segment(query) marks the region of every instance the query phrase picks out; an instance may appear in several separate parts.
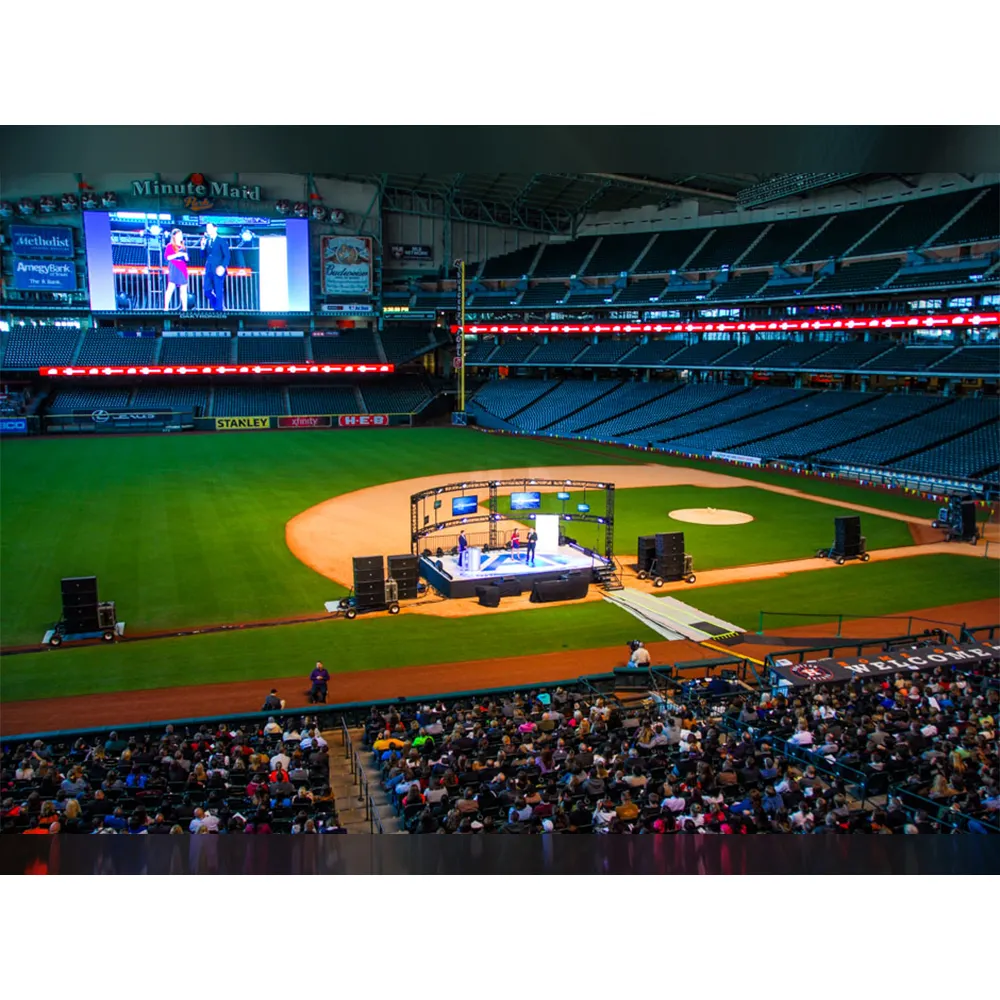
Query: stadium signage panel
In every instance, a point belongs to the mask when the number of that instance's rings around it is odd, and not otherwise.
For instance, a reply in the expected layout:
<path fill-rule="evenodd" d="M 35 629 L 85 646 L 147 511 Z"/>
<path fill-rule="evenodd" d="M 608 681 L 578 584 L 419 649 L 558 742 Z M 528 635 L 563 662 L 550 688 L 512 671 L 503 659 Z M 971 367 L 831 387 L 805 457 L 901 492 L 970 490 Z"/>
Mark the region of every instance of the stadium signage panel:
<path fill-rule="evenodd" d="M 21 256 L 58 257 L 72 258 L 74 254 L 73 232 L 71 227 L 53 226 L 29 226 L 11 225 L 10 230 L 10 249 L 13 254 Z"/>
<path fill-rule="evenodd" d="M 270 427 L 270 417 L 216 417 L 215 422 L 216 430 L 234 430 L 257 429 L 266 429 Z"/>
<path fill-rule="evenodd" d="M 332 418 L 329 416 L 283 416 L 277 418 L 277 424 L 278 428 L 328 428 L 332 426 Z"/>
<path fill-rule="evenodd" d="M 322 288 L 324 294 L 341 296 L 370 295 L 372 291 L 372 243 L 369 237 L 337 236 L 323 236 L 321 240 Z"/>
<path fill-rule="evenodd" d="M 71 260 L 64 261 L 54 260 L 27 260 L 15 257 L 13 287 L 18 290 L 29 291 L 74 291 L 77 287 L 75 263 Z"/>
<path fill-rule="evenodd" d="M 834 683 L 898 672 L 922 672 L 960 663 L 984 662 L 1000 658 L 1000 642 L 984 641 L 984 642 L 914 648 L 867 657 L 838 658 L 834 657 L 797 663 L 789 659 L 776 659 L 771 669 L 778 679 L 793 686 L 801 686 L 818 683 Z"/>
<path fill-rule="evenodd" d="M 174 184 L 151 180 L 132 180 L 131 185 L 132 196 L 149 198 L 172 197 L 182 198 L 184 206 L 194 212 L 206 211 L 214 206 L 215 200 L 220 199 L 261 202 L 262 198 L 260 185 L 249 186 L 224 182 L 209 181 L 202 173 L 193 173 L 183 182 Z"/>
<path fill-rule="evenodd" d="M 630 333 L 753 332 L 758 331 L 861 330 L 905 328 L 909 329 L 964 326 L 969 327 L 994 326 L 1000 324 L 1000 312 L 914 316 L 910 315 L 871 318 L 792 320 L 770 321 L 646 323 L 518 324 L 466 324 L 463 329 L 466 334 L 521 334 Z M 450 329 L 454 333 L 460 332 L 458 325 Z"/>
<path fill-rule="evenodd" d="M 389 416 L 382 414 L 347 414 L 338 416 L 338 426 L 344 428 L 367 427 L 388 427 L 390 423 Z"/>
<path fill-rule="evenodd" d="M 415 245 L 389 244 L 390 257 L 394 260 L 409 261 L 421 261 L 428 262 L 433 260 L 433 247 L 429 245 Z"/>
<path fill-rule="evenodd" d="M 6 417 L 0 419 L 0 434 L 26 434 L 28 427 L 26 418 L 22 417 L 12 418 Z"/>
<path fill-rule="evenodd" d="M 60 367 L 46 366 L 38 369 L 40 375 L 51 377 L 179 376 L 211 375 L 244 376 L 264 374 L 299 375 L 340 373 L 353 374 L 392 374 L 396 367 L 392 364 L 369 365 L 365 364 L 264 364 L 260 365 L 215 365 L 211 366 L 189 365 L 165 366 L 67 366 Z"/>
<path fill-rule="evenodd" d="M 110 421 L 131 422 L 135 421 L 142 422 L 157 420 L 170 415 L 173 411 L 147 412 L 133 412 L 98 410 L 93 411 L 87 410 L 75 410 L 72 415 L 77 416 L 89 417 L 96 423 L 102 424 Z"/>

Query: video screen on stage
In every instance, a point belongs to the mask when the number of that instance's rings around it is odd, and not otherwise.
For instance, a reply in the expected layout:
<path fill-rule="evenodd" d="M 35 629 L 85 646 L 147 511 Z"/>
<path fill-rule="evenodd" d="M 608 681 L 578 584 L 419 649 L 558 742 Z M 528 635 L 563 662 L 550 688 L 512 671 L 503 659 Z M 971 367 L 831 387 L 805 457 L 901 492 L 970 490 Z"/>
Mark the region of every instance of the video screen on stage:
<path fill-rule="evenodd" d="M 84 213 L 84 229 L 91 310 L 104 312 L 157 311 L 180 313 L 187 311 L 209 311 L 233 313 L 308 312 L 310 308 L 309 235 L 308 220 L 220 214 L 181 214 L 120 211 Z"/>
<path fill-rule="evenodd" d="M 541 492 L 515 492 L 510 494 L 510 508 L 512 511 L 540 509 L 541 504 Z"/>
<path fill-rule="evenodd" d="M 452 516 L 460 516 L 474 514 L 478 507 L 478 496 L 464 496 L 452 498 Z"/>

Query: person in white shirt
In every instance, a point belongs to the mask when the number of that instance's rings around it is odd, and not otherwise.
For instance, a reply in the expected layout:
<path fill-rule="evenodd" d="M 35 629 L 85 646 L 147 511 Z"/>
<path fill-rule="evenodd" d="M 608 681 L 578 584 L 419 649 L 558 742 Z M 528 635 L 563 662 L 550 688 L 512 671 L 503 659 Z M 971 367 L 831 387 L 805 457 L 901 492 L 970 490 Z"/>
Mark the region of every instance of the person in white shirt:
<path fill-rule="evenodd" d="M 209 833 L 217 832 L 219 828 L 219 818 L 210 811 L 205 811 L 201 823 L 200 829 L 207 829 Z"/>
<path fill-rule="evenodd" d="M 289 764 L 291 759 L 283 750 L 279 750 L 270 760 L 270 765 L 272 770 L 276 770 L 280 767 L 281 770 L 287 770 Z"/>
<path fill-rule="evenodd" d="M 800 746 L 811 746 L 813 742 L 813 734 L 809 731 L 807 723 L 803 722 L 799 724 L 798 730 L 788 741 L 790 744 Z"/>
<path fill-rule="evenodd" d="M 667 785 L 664 789 L 664 797 L 661 803 L 661 809 L 668 810 L 673 813 L 682 813 L 686 806 L 686 800 L 682 797 L 675 795 L 671 786 Z"/>
<path fill-rule="evenodd" d="M 298 743 L 301 738 L 300 733 L 296 730 L 294 726 L 291 726 L 289 730 L 284 733 L 282 739 L 284 744 L 285 743 L 293 742 Z"/>
<path fill-rule="evenodd" d="M 605 800 L 598 805 L 592 817 L 592 824 L 595 832 L 604 834 L 608 833 L 609 826 L 616 817 L 616 812 L 613 805 L 610 800 Z"/>
<path fill-rule="evenodd" d="M 793 813 L 789 817 L 793 827 L 800 829 L 805 826 L 807 822 L 814 823 L 814 815 L 810 808 L 806 799 L 804 798 L 797 811 Z"/>

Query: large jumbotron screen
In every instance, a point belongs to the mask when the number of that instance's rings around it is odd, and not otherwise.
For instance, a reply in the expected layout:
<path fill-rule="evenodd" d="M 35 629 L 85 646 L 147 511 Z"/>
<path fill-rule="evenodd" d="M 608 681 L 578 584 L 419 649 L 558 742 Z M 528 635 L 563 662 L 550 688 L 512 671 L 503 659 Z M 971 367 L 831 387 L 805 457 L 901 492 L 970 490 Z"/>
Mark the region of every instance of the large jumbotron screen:
<path fill-rule="evenodd" d="M 83 213 L 91 310 L 98 311 L 168 311 L 193 310 L 248 313 L 310 311 L 309 273 L 309 233 L 307 220 L 219 214 L 180 214 L 119 211 Z"/>

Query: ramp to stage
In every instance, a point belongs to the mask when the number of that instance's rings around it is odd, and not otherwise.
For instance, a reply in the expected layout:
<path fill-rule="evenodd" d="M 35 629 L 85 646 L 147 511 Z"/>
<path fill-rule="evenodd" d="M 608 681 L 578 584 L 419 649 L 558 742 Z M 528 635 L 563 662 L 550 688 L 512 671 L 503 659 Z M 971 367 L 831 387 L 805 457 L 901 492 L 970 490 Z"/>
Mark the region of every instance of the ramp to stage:
<path fill-rule="evenodd" d="M 656 597 L 638 590 L 628 588 L 606 594 L 604 599 L 621 608 L 667 639 L 671 640 L 684 639 L 699 642 L 707 640 L 728 638 L 743 633 L 744 629 L 702 612 L 671 597 Z"/>

